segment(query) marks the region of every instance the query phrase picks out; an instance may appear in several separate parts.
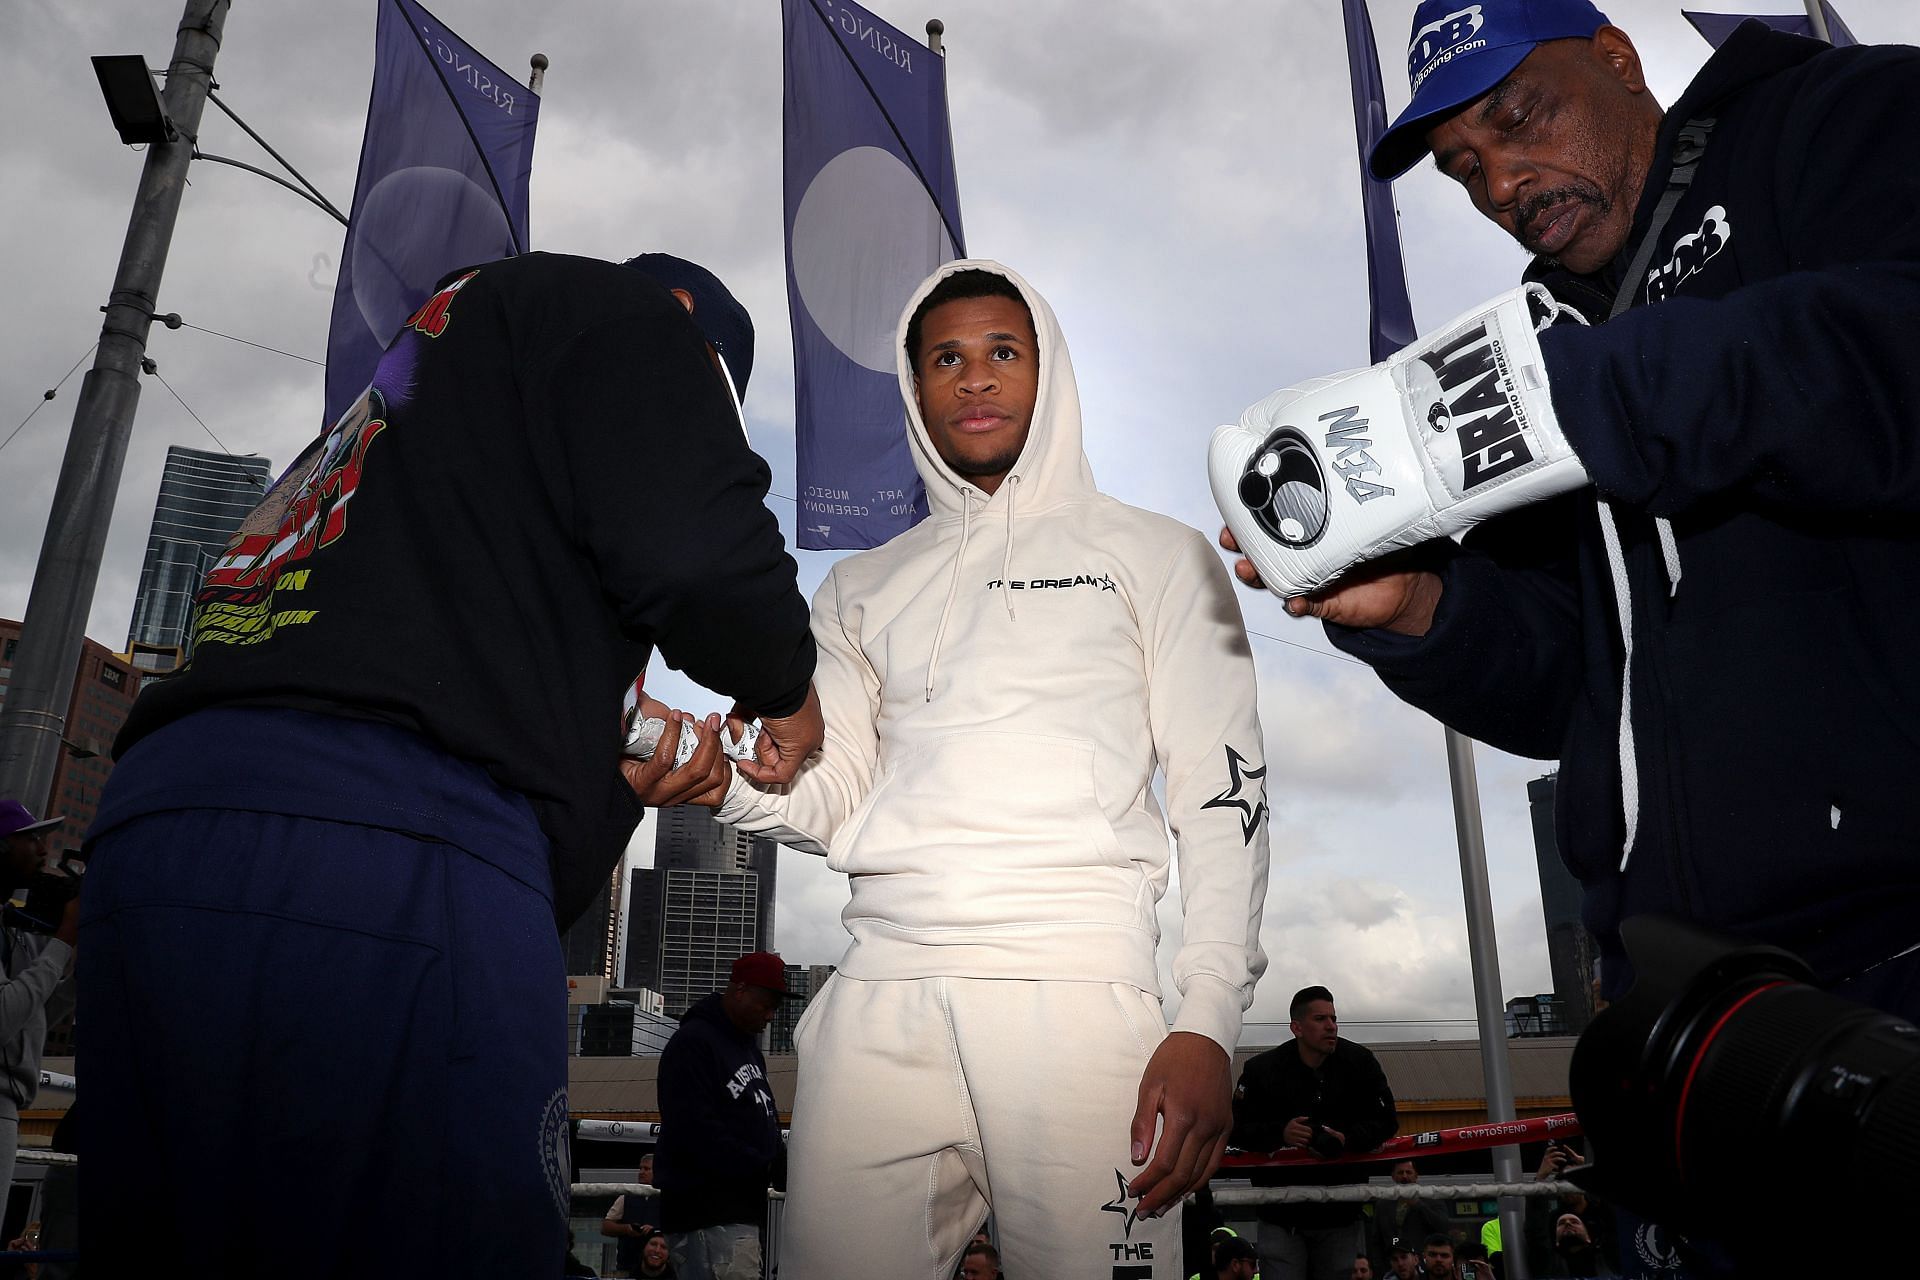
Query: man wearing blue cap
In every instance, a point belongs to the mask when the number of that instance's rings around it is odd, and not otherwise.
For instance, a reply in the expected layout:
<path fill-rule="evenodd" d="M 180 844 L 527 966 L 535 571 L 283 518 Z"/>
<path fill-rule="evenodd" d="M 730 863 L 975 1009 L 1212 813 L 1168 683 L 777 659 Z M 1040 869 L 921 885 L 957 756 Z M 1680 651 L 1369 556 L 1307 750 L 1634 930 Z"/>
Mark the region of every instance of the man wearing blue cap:
<path fill-rule="evenodd" d="M 1471 736 L 1517 754 L 1559 761 L 1557 844 L 1585 887 L 1585 915 L 1602 949 L 1602 995 L 1616 998 L 1632 979 L 1617 928 L 1627 915 L 1660 911 L 1800 952 L 1826 987 L 1910 1017 L 1920 1016 L 1920 882 L 1911 781 L 1920 771 L 1920 671 L 1910 659 L 1920 632 L 1920 376 L 1920 281 L 1919 50 L 1892 46 L 1836 49 L 1749 22 L 1726 41 L 1667 113 L 1653 101 L 1631 40 L 1585 0 L 1428 0 L 1415 10 L 1408 53 L 1413 99 L 1370 156 L 1374 175 L 1390 179 L 1430 154 L 1481 212 L 1535 254 L 1526 289 L 1461 318 L 1380 366 L 1274 395 L 1216 438 L 1214 480 L 1246 580 L 1265 579 L 1295 614 L 1322 617 L 1336 646 L 1371 663 L 1397 695 Z M 1587 323 L 1539 324 L 1555 310 Z"/>
<path fill-rule="evenodd" d="M 557 933 L 605 883 L 645 805 L 696 799 L 719 752 L 711 731 L 686 766 L 669 772 L 686 719 L 675 717 L 651 762 L 621 761 L 620 701 L 654 650 L 762 720 L 773 746 L 744 768 L 789 777 L 820 738 L 807 610 L 765 496 L 769 471 L 746 446 L 737 405 L 752 366 L 752 324 L 722 284 L 702 268 L 662 254 L 618 264 L 535 253 L 453 272 L 391 341 L 360 401 L 293 465 L 244 524 L 196 598 L 191 663 L 144 691 L 128 718 L 91 842 L 80 976 L 88 1105 L 80 1169 L 89 1272 L 136 1275 L 199 1205 L 219 1204 L 224 1227 L 192 1260 L 196 1274 L 252 1276 L 265 1256 L 286 1276 L 384 1274 L 425 1263 L 467 1275 L 557 1275 L 569 1202 L 564 977 Z M 286 1249 L 288 1205 L 312 1228 Z"/>

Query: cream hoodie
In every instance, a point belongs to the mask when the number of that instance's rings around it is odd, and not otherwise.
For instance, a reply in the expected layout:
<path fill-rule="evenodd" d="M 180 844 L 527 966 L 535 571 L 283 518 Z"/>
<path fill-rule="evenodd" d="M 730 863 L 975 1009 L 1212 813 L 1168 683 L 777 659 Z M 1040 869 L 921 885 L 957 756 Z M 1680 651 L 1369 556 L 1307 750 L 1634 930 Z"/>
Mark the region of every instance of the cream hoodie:
<path fill-rule="evenodd" d="M 788 788 L 761 788 L 736 777 L 716 816 L 738 827 L 824 856 L 849 877 L 847 976 L 867 980 L 945 976 L 1122 982 L 1158 996 L 1155 905 L 1169 882 L 1169 824 L 1177 840 L 1185 925 L 1172 973 L 1183 998 L 1174 1028 L 1205 1034 L 1231 1053 L 1265 958 L 1258 940 L 1268 866 L 1263 747 L 1250 651 L 1230 579 L 1207 539 L 1189 527 L 1100 494 L 1082 448 L 1079 399 L 1067 350 L 1051 308 L 1021 277 L 992 261 L 954 261 L 925 281 L 905 310 L 895 346 L 913 456 L 929 493 L 930 518 L 878 548 L 839 561 L 812 603 L 826 741 Z M 906 319 L 941 277 L 972 267 L 1000 274 L 1017 284 L 1034 317 L 1041 368 L 1031 433 L 1018 462 L 992 496 L 955 473 L 936 455 L 917 408 L 912 373 L 902 347 Z M 1157 766 L 1165 775 L 1168 811 L 1164 818 L 1150 784 Z"/>

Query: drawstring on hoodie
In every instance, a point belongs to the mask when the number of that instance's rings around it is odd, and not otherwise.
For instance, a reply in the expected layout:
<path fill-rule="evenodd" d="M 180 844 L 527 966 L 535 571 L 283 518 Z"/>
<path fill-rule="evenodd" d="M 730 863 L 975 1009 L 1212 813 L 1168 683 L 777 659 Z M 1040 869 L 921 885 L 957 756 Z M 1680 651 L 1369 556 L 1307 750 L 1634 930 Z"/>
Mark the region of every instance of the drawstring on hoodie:
<path fill-rule="evenodd" d="M 961 539 L 955 555 L 948 593 L 935 631 L 924 690 L 925 700 L 930 702 L 933 694 L 939 659 L 961 578 L 964 559 L 970 536 L 972 500 L 977 491 L 969 487 L 962 487 L 963 513 Z M 1006 482 L 1007 499 L 1006 504 L 1007 521 L 1006 538 L 999 584 L 1004 606 L 1010 620 L 1016 617 L 1009 581 L 1014 535 L 1014 504 L 1020 479 L 1018 475 L 1009 475 Z"/>
<path fill-rule="evenodd" d="M 1015 533 L 1014 514 L 1014 505 L 1020 478 L 1016 473 L 1007 476 L 1006 527 L 1006 537 L 1000 578 L 1003 602 L 1010 620 L 1015 619 L 1016 615 L 1010 588 L 1008 584 Z"/>
<path fill-rule="evenodd" d="M 1625 838 L 1619 871 L 1625 873 L 1637 840 L 1639 820 L 1639 785 L 1631 719 L 1632 657 L 1632 606 L 1624 556 L 1614 512 L 1603 497 L 1597 504 L 1624 647 L 1619 743 Z M 1613 319 L 1629 308 L 1642 286 L 1655 249 L 1676 205 L 1688 190 L 1716 121 L 1705 116 L 1689 119 L 1678 132 L 1672 147 L 1669 180 L 1637 249 L 1623 275 L 1608 318 Z M 1682 571 L 1676 540 L 1669 519 L 1656 517 L 1655 526 L 1671 597 L 1676 595 Z"/>
<path fill-rule="evenodd" d="M 975 491 L 970 487 L 963 487 L 961 491 L 963 517 L 960 543 L 954 559 L 949 589 L 934 635 L 925 684 L 925 701 L 931 702 L 940 654 L 952 610 L 957 594 L 970 533 L 972 498 Z"/>

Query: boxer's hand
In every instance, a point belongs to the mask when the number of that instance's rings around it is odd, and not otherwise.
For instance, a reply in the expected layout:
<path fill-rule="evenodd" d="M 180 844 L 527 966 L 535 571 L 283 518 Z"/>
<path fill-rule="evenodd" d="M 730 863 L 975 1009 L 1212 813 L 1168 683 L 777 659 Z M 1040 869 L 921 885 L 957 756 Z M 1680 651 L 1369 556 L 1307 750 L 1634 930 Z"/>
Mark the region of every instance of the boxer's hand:
<path fill-rule="evenodd" d="M 735 766 L 744 778 L 759 785 L 784 785 L 792 781 L 803 763 L 824 742 L 824 721 L 817 693 L 810 684 L 805 703 L 789 717 L 761 717 L 761 730 L 754 759 L 738 762 Z M 740 708 L 730 718 L 737 724 L 742 722 Z"/>
<path fill-rule="evenodd" d="M 1146 1162 L 1151 1146 L 1153 1160 L 1130 1184 L 1129 1191 L 1139 1197 L 1138 1216 L 1153 1216 L 1205 1184 L 1223 1159 L 1232 1125 L 1232 1082 L 1230 1055 L 1211 1039 L 1193 1032 L 1173 1032 L 1164 1039 L 1149 1061 L 1139 1087 L 1137 1108 L 1131 1124 L 1132 1158 L 1135 1166 Z M 1159 1139 L 1155 1145 L 1156 1117 L 1160 1123 Z"/>
<path fill-rule="evenodd" d="M 673 710 L 654 700 L 643 698 L 640 715 L 661 718 L 667 722 L 652 757 L 644 761 L 622 756 L 619 768 L 639 800 L 650 808 L 689 803 L 713 808 L 723 800 L 732 774 L 722 753 L 719 732 L 721 721 L 719 714 L 708 715 L 694 755 L 678 770 L 671 767 L 681 733 L 700 733 L 701 725 L 688 713 Z"/>

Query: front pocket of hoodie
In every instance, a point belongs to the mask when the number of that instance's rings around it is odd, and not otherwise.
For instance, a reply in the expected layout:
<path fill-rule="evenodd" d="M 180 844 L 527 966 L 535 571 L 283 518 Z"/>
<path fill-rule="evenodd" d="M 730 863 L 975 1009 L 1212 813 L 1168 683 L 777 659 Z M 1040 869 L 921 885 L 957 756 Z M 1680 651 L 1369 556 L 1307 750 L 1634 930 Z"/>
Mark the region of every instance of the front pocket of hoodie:
<path fill-rule="evenodd" d="M 936 738 L 893 761 L 860 814 L 833 840 L 828 865 L 852 875 L 888 874 L 942 876 L 956 872 L 1041 872 L 1080 868 L 1122 869 L 1131 866 L 1095 796 L 1095 748 L 1083 739 L 1014 733 L 962 732 Z"/>

